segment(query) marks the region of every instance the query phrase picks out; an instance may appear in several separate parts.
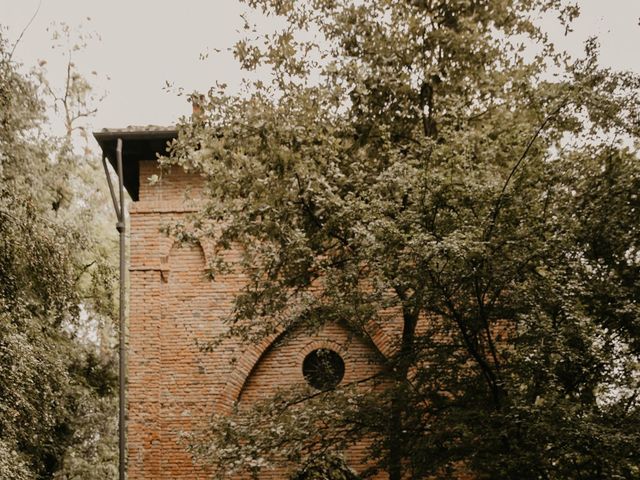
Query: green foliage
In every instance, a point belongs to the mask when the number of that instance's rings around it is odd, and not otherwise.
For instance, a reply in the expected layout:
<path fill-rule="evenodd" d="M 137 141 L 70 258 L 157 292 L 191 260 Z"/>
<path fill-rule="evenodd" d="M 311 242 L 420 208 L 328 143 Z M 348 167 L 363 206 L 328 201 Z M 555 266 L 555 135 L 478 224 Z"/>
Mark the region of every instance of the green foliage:
<path fill-rule="evenodd" d="M 358 438 L 372 432 L 367 422 L 363 422 L 362 406 L 368 403 L 373 407 L 365 411 L 374 416 L 373 410 L 380 399 L 357 393 L 354 389 L 318 392 L 305 387 L 282 392 L 274 397 L 257 403 L 250 410 L 232 415 L 216 414 L 208 428 L 190 438 L 191 452 L 200 458 L 207 458 L 224 465 L 224 476 L 245 472 L 258 475 L 262 468 L 280 464 L 302 466 L 297 473 L 301 475 L 308 470 L 310 476 L 314 472 L 321 473 L 323 464 L 327 468 L 334 462 L 340 463 L 337 453 L 351 446 Z M 309 438 L 315 439 L 310 445 Z M 212 437 L 217 441 L 211 442 Z"/>
<path fill-rule="evenodd" d="M 385 378 L 381 395 L 363 395 L 349 386 L 301 396 L 296 390 L 227 418 L 216 418 L 195 450 L 223 478 L 228 471 L 252 470 L 299 460 L 332 446 L 322 438 L 342 438 L 335 450 L 364 438 L 371 440 L 371 460 L 391 478 L 455 478 L 464 469 L 479 478 L 550 479 L 637 478 L 639 471 L 638 441 L 640 246 L 638 225 L 640 170 L 637 151 L 640 113 L 639 77 L 599 68 L 595 41 L 588 42 L 584 58 L 575 61 L 556 51 L 531 19 L 554 12 L 564 24 L 577 15 L 577 7 L 553 0 L 311 1 L 251 0 L 246 3 L 282 20 L 285 27 L 265 38 L 240 42 L 234 52 L 245 69 L 269 67 L 272 82 L 252 82 L 241 96 L 228 95 L 220 85 L 198 100 L 205 113 L 184 124 L 170 161 L 207 175 L 210 201 L 187 233 L 212 238 L 220 251 L 239 245 L 245 250 L 242 265 L 251 280 L 237 298 L 229 332 L 250 342 L 283 328 L 314 328 L 325 322 L 344 322 L 364 337 L 390 320 L 381 313 L 394 308 L 403 324 L 392 355 L 379 361 Z M 222 259 L 212 265 L 212 274 L 229 267 Z M 323 436 L 311 431 L 321 423 Z"/>
<path fill-rule="evenodd" d="M 99 325 L 109 325 L 113 303 L 111 299 L 114 273 L 106 244 L 95 236 L 100 225 L 91 219 L 88 207 L 93 201 L 76 188 L 89 166 L 69 148 L 69 138 L 56 139 L 45 133 L 44 105 L 39 99 L 37 81 L 19 72 L 9 56 L 4 37 L 0 36 L 0 207 L 0 477 L 10 479 L 114 478 L 115 429 L 114 398 L 116 380 L 112 354 L 108 343 L 102 345 L 102 351 L 86 336 Z M 74 198 L 71 191 L 81 192 Z"/>
<path fill-rule="evenodd" d="M 313 458 L 298 472 L 292 476 L 290 480 L 358 480 L 359 477 L 347 466 L 343 459 L 332 456 L 320 455 Z"/>

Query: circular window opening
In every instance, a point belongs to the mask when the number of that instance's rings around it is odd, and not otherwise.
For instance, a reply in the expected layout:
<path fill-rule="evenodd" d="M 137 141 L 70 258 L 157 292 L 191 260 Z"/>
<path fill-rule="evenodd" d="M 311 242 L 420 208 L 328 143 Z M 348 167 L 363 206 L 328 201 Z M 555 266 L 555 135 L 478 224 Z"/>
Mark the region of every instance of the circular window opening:
<path fill-rule="evenodd" d="M 340 383 L 344 376 L 345 370 L 345 365 L 343 359 L 337 352 L 324 348 L 311 351 L 305 358 L 303 362 L 303 374 L 307 382 L 313 387 L 320 390 L 328 390 L 334 388 Z"/>

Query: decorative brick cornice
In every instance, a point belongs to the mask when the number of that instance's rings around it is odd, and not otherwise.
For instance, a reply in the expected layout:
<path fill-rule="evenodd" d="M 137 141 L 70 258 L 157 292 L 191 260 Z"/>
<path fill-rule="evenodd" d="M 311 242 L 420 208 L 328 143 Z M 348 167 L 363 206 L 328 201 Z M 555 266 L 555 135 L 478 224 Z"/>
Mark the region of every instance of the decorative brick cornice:
<path fill-rule="evenodd" d="M 201 203 L 196 203 L 192 201 L 188 202 L 180 202 L 168 200 L 166 201 L 143 201 L 130 204 L 129 213 L 133 215 L 140 214 L 179 214 L 196 212 L 202 208 L 203 204 Z"/>

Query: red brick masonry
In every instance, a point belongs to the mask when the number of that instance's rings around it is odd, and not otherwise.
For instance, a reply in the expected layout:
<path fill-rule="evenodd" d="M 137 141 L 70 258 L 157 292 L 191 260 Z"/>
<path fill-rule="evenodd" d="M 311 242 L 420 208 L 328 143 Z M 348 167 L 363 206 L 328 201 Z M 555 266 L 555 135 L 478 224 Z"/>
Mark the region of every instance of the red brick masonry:
<path fill-rule="evenodd" d="M 292 333 L 285 343 L 274 343 L 269 339 L 258 345 L 247 348 L 233 342 L 226 342 L 212 352 L 201 351 L 197 345 L 214 339 L 224 331 L 223 317 L 231 311 L 234 294 L 244 284 L 241 274 L 229 274 L 210 281 L 204 276 L 208 252 L 200 246 L 180 246 L 159 231 L 161 227 L 183 217 L 195 208 L 194 200 L 202 189 L 202 179 L 176 169 L 152 186 L 146 178 L 158 173 L 156 161 L 142 161 L 140 165 L 140 200 L 130 205 L 130 310 L 128 344 L 128 478 L 132 480 L 207 479 L 204 472 L 196 466 L 180 441 L 181 434 L 203 425 L 213 412 L 226 412 L 236 402 L 247 404 L 272 395 L 275 389 L 303 381 L 302 362 L 306 354 L 316 348 L 327 347 L 339 352 L 345 361 L 345 382 L 373 374 L 377 367 L 371 360 L 371 348 L 338 325 L 329 325 L 313 336 Z M 346 454 L 348 459 L 356 468 L 364 459 L 364 449 L 355 447 Z M 383 351 L 387 347 L 385 332 L 379 331 L 374 340 Z M 262 478 L 286 478 L 282 472 L 266 472 Z"/>

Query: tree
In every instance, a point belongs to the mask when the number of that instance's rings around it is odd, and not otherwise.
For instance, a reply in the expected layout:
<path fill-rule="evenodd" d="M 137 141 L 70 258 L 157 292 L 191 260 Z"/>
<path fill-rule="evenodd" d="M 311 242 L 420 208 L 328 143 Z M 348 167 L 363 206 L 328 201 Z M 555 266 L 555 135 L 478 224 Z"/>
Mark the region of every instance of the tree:
<path fill-rule="evenodd" d="M 312 458 L 314 459 L 307 463 L 300 471 L 295 473 L 291 480 L 358 480 L 358 478 L 341 458 L 321 455 Z"/>
<path fill-rule="evenodd" d="M 638 76 L 599 67 L 596 41 L 587 42 L 583 59 L 574 60 L 557 51 L 534 21 L 540 15 L 556 15 L 567 28 L 579 10 L 558 0 L 293 1 L 247 0 L 248 5 L 281 19 L 285 27 L 265 37 L 240 41 L 233 51 L 245 69 L 268 68 L 270 81 L 250 81 L 242 95 L 228 95 L 223 85 L 212 89 L 206 97 L 192 96 L 203 112 L 183 125 L 169 161 L 206 175 L 210 202 L 190 225 L 175 227 L 182 236 L 211 237 L 220 251 L 240 244 L 249 284 L 237 297 L 229 333 L 253 341 L 282 328 L 313 328 L 323 322 L 344 322 L 364 337 L 390 322 L 381 312 L 394 310 L 401 321 L 394 353 L 382 360 L 385 391 L 364 393 L 347 385 L 324 392 L 295 390 L 230 417 L 217 417 L 192 449 L 221 476 L 236 470 L 256 472 L 263 466 L 304 460 L 315 451 L 338 450 L 361 438 L 373 439 L 371 454 L 376 468 L 387 471 L 390 478 L 454 478 L 466 471 L 478 478 L 635 478 L 639 473 L 638 443 L 640 239 L 637 223 L 640 170 L 637 153 L 640 109 Z M 222 255 L 211 266 L 212 275 L 227 268 Z"/>
<path fill-rule="evenodd" d="M 38 77 L 21 74 L 12 59 L 4 36 L 0 34 L 0 477 L 12 480 L 66 478 L 108 478 L 115 473 L 115 374 L 113 354 L 107 349 L 102 351 L 85 335 L 93 329 L 92 322 L 108 323 L 113 310 L 112 289 L 114 275 L 106 237 L 98 237 L 99 222 L 93 219 L 90 207 L 94 200 L 83 196 L 80 186 L 91 164 L 73 151 L 70 137 L 56 138 L 47 133 L 44 101 L 40 95 Z M 75 76 L 66 85 L 74 89 Z"/>

